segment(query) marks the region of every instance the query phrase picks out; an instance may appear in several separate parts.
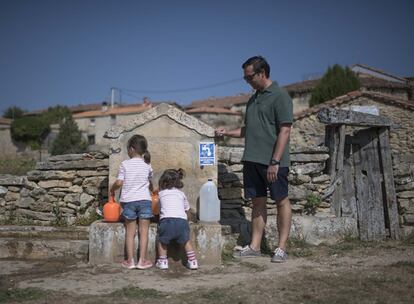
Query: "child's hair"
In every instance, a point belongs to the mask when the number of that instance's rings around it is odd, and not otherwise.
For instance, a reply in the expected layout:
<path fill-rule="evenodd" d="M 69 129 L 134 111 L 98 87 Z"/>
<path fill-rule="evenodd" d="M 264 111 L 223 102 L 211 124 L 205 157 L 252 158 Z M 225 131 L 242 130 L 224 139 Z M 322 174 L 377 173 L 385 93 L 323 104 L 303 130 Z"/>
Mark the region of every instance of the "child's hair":
<path fill-rule="evenodd" d="M 178 188 L 179 189 L 184 187 L 182 180 L 184 178 L 185 174 L 185 173 L 184 169 L 180 168 L 178 170 L 174 169 L 169 169 L 165 170 L 159 180 L 159 189 L 161 190 L 174 188 Z"/>
<path fill-rule="evenodd" d="M 133 135 L 128 141 L 127 146 L 128 151 L 131 148 L 138 154 L 143 157 L 144 161 L 149 164 L 151 160 L 151 157 L 149 151 L 147 150 L 148 144 L 146 139 L 144 136 L 136 134 L 137 135 Z"/>

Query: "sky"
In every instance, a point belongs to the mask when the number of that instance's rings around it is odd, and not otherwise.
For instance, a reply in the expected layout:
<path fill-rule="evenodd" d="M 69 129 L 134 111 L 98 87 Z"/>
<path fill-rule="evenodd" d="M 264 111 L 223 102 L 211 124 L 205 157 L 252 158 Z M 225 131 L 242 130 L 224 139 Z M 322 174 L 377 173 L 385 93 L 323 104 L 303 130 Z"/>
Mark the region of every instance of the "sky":
<path fill-rule="evenodd" d="M 329 66 L 361 63 L 398 76 L 414 76 L 414 0 L 349 0 L 345 1 L 315 0 L 292 0 L 288 1 L 270 0 L 210 0 L 206 1 L 190 0 L 134 0 L 0 0 L 0 109 L 1 115 L 8 107 L 17 106 L 28 112 L 58 105 L 74 106 L 79 104 L 98 103 L 111 100 L 111 88 L 114 88 L 114 101 L 126 104 L 141 102 L 145 96 L 154 102 L 173 101 L 184 106 L 196 100 L 250 93 L 251 89 L 243 80 L 242 63 L 251 56 L 260 55 L 265 57 L 271 66 L 271 78 L 283 86 L 323 74 Z"/>

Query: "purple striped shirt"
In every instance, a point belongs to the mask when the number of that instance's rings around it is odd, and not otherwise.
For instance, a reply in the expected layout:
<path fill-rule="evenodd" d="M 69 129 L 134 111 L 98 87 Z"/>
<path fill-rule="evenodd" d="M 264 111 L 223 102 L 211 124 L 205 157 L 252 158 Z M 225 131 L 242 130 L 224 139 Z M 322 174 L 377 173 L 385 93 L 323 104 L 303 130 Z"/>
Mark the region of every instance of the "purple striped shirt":
<path fill-rule="evenodd" d="M 160 208 L 160 219 L 167 218 L 181 218 L 187 220 L 187 216 L 186 211 L 190 209 L 189 203 L 185 194 L 180 190 L 176 188 L 166 189 L 159 192 Z"/>
<path fill-rule="evenodd" d="M 123 161 L 120 165 L 119 171 L 117 179 L 123 181 L 123 183 L 121 191 L 120 202 L 127 202 L 143 200 L 151 200 L 151 197 L 149 187 L 153 172 L 151 165 L 145 163 L 143 159 L 139 157 L 135 157 L 130 159 Z"/>

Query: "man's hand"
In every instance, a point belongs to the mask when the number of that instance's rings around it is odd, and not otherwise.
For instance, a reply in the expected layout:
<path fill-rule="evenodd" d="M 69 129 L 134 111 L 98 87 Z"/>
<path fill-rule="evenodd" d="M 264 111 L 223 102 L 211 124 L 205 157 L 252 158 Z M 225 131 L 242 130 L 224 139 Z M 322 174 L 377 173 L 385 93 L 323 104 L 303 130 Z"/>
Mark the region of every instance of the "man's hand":
<path fill-rule="evenodd" d="M 226 136 L 226 129 L 222 128 L 218 128 L 216 129 L 215 130 L 215 134 L 220 137 L 224 136 L 225 134 Z"/>
<path fill-rule="evenodd" d="M 267 179 L 269 183 L 273 183 L 277 180 L 277 176 L 279 167 L 279 165 L 269 165 L 267 171 Z"/>

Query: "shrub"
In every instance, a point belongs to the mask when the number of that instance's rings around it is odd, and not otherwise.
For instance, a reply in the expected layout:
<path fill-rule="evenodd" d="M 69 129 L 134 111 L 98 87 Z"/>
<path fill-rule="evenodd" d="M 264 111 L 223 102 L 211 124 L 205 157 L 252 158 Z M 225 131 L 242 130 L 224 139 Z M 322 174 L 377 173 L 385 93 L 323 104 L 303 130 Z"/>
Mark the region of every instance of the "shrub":
<path fill-rule="evenodd" d="M 358 90 L 360 87 L 360 83 L 359 79 L 355 73 L 347 67 L 345 69 L 336 63 L 332 68 L 330 66 L 329 68 L 313 91 L 310 102 L 310 107 L 324 102 L 345 94 L 352 91 Z"/>
<path fill-rule="evenodd" d="M 313 215 L 315 214 L 317 209 L 320 205 L 321 204 L 321 200 L 320 197 L 313 193 L 311 193 L 306 197 L 307 201 L 305 205 L 304 206 L 304 210 L 305 214 L 309 215 Z"/>

